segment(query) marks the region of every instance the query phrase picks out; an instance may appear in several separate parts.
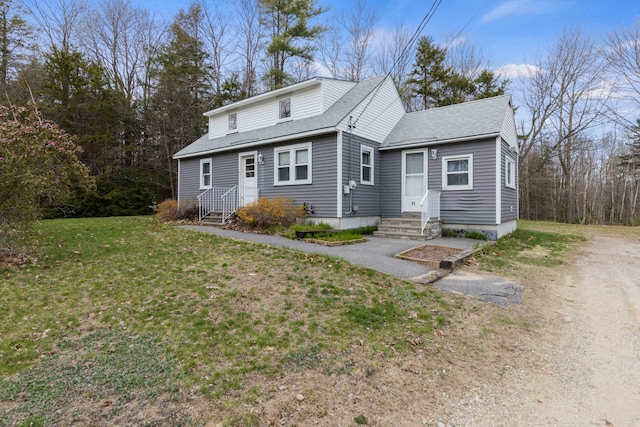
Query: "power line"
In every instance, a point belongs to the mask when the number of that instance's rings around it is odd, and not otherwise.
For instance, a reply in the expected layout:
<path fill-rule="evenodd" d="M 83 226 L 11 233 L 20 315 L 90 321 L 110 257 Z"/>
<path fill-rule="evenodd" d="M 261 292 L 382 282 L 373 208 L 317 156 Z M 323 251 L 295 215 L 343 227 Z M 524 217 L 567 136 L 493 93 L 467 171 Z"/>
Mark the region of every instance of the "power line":
<path fill-rule="evenodd" d="M 379 92 L 387 80 L 396 69 L 404 58 L 408 53 L 426 26 L 430 21 L 441 4 L 444 0 L 434 0 L 430 8 L 421 21 L 413 35 L 404 47 L 392 67 L 391 71 L 387 73 L 383 79 L 377 85 L 374 92 L 363 109 L 353 123 L 354 127 L 362 115 L 369 106 L 372 101 Z"/>

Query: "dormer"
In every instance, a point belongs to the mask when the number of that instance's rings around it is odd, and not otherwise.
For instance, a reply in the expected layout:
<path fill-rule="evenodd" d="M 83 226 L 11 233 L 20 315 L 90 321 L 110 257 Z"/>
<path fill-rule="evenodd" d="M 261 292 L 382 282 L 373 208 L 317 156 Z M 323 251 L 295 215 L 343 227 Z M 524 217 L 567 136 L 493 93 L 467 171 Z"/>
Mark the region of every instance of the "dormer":
<path fill-rule="evenodd" d="M 357 83 L 325 78 L 315 78 L 300 83 L 233 103 L 204 113 L 209 119 L 209 139 L 219 138 L 231 134 L 264 128 L 286 122 L 321 115 Z"/>

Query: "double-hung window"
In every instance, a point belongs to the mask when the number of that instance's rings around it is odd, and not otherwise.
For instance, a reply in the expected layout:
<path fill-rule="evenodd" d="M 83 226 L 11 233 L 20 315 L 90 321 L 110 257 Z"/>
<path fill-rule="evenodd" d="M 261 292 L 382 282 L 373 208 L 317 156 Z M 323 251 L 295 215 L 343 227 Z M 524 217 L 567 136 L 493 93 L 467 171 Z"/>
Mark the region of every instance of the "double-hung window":
<path fill-rule="evenodd" d="M 468 190 L 473 189 L 473 154 L 467 155 L 442 157 L 442 190 Z"/>
<path fill-rule="evenodd" d="M 511 188 L 515 189 L 515 163 L 512 159 L 505 155 L 505 186 Z"/>
<path fill-rule="evenodd" d="M 212 187 L 212 166 L 211 159 L 200 159 L 200 190 L 209 189 Z"/>
<path fill-rule="evenodd" d="M 287 185 L 310 184 L 312 181 L 312 147 L 310 143 L 274 148 L 275 167 L 274 174 L 274 185 Z"/>
<path fill-rule="evenodd" d="M 372 147 L 361 145 L 361 184 L 374 185 L 374 151 Z"/>

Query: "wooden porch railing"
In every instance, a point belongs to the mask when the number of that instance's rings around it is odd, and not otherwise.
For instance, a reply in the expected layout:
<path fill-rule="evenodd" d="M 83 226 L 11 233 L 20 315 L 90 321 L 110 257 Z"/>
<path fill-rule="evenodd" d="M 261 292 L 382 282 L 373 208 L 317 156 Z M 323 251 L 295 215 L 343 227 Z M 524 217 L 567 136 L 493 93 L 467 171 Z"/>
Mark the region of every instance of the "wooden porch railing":
<path fill-rule="evenodd" d="M 427 190 L 420 203 L 421 209 L 421 235 L 424 235 L 424 231 L 427 225 L 430 220 L 436 219 L 440 220 L 440 205 L 441 191 Z"/>
<path fill-rule="evenodd" d="M 237 186 L 229 188 L 221 187 L 213 187 L 206 190 L 197 196 L 199 208 L 199 221 L 213 211 L 222 211 L 222 222 L 224 223 L 238 208 L 238 195 Z"/>

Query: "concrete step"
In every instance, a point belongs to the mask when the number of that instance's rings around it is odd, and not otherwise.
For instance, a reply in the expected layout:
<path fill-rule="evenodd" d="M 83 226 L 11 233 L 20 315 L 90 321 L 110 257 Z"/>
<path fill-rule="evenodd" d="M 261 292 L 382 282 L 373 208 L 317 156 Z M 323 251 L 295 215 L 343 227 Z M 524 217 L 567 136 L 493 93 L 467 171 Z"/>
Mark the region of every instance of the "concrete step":
<path fill-rule="evenodd" d="M 215 212 L 211 212 L 201 219 L 200 222 L 204 225 L 221 225 L 223 224 L 222 217 L 222 212 L 218 212 L 214 211 Z"/>
<path fill-rule="evenodd" d="M 414 240 L 419 241 L 428 240 L 434 237 L 426 235 L 422 235 L 418 233 L 396 232 L 392 232 L 376 231 L 373 233 L 375 237 L 387 238 L 407 240 Z"/>

